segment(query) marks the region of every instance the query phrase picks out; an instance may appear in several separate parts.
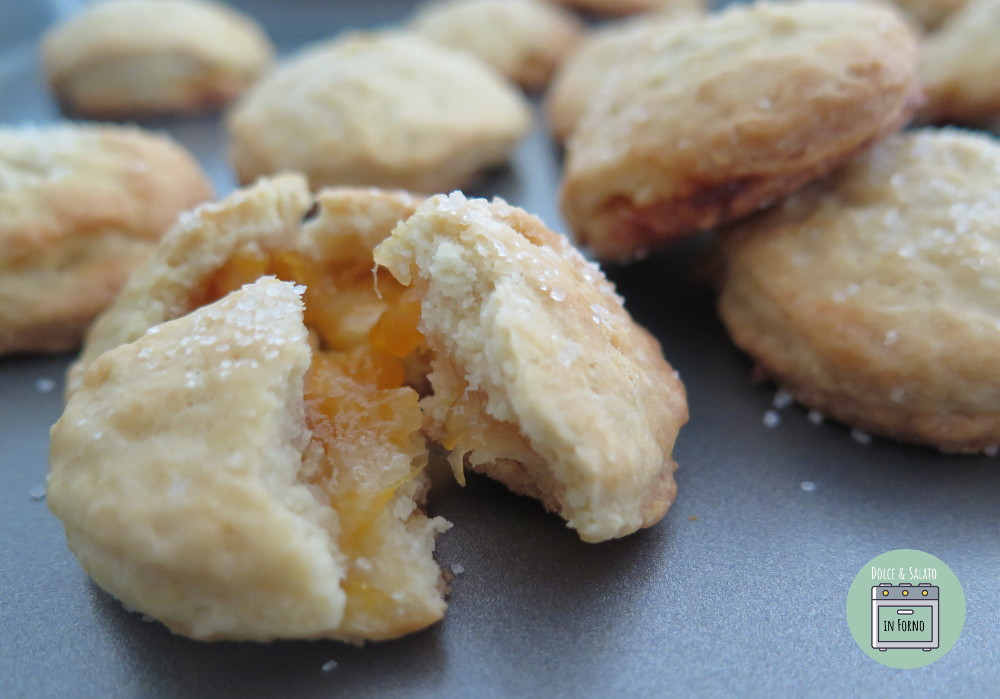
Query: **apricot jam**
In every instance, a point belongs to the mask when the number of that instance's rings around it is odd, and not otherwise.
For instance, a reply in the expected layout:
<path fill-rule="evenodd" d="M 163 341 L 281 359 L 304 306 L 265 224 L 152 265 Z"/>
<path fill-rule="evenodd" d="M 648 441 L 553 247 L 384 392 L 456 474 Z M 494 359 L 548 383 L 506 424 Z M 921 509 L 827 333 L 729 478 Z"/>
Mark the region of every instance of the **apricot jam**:
<path fill-rule="evenodd" d="M 347 350 L 369 343 L 369 334 L 384 313 L 395 305 L 406 291 L 387 271 L 380 269 L 373 280 L 372 260 L 351 259 L 343 261 L 319 263 L 296 251 L 287 250 L 265 251 L 255 248 L 246 247 L 239 250 L 208 279 L 201 290 L 191 298 L 191 307 L 196 308 L 208 304 L 266 275 L 272 275 L 284 281 L 292 281 L 304 286 L 305 324 L 321 340 L 321 349 Z M 419 314 L 419 302 L 409 301 L 407 311 L 394 310 L 394 319 L 401 320 L 407 312 L 415 315 L 407 324 L 415 332 Z M 411 344 L 422 344 L 423 337 L 414 339 L 411 333 L 406 336 Z M 394 349 L 393 356 L 402 357 L 409 353 Z"/>
<path fill-rule="evenodd" d="M 422 420 L 417 392 L 406 385 L 406 361 L 426 346 L 418 328 L 420 316 L 420 300 L 382 269 L 374 279 L 371 260 L 357 259 L 319 263 L 296 251 L 267 251 L 249 247 L 234 254 L 205 284 L 192 300 L 194 305 L 205 305 L 267 274 L 304 285 L 304 321 L 318 344 L 305 383 L 306 422 L 312 434 L 312 452 L 318 446 L 324 455 L 322 473 L 312 475 L 309 482 L 325 491 L 339 518 L 338 544 L 348 561 L 342 587 L 347 594 L 344 624 L 348 629 L 355 620 L 391 615 L 396 604 L 380 586 L 380 573 L 371 566 L 395 517 L 386 509 L 400 487 L 415 477 L 426 466 L 427 450 L 421 431 Z"/>

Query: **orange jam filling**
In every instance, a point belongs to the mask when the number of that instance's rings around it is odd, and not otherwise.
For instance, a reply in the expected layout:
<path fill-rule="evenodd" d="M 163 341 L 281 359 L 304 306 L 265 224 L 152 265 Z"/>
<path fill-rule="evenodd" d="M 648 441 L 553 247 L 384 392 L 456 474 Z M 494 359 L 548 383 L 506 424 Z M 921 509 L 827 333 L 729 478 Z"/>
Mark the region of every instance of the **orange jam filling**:
<path fill-rule="evenodd" d="M 322 448 L 331 472 L 325 485 L 332 504 L 340 515 L 340 542 L 342 550 L 350 555 L 367 549 L 370 530 L 398 488 L 417 474 L 424 465 L 420 459 L 414 466 L 412 454 L 424 445 L 418 435 L 421 423 L 417 392 L 402 386 L 402 370 L 397 362 L 361 351 L 347 353 L 323 353 L 315 357 L 306 380 L 306 420 L 315 440 Z M 361 463 L 368 465 L 365 469 L 350 468 Z M 371 464 L 372 456 L 381 458 L 379 463 Z"/>
<path fill-rule="evenodd" d="M 341 586 L 347 594 L 343 626 L 349 630 L 356 622 L 363 627 L 366 619 L 391 615 L 396 606 L 390 592 L 384 590 L 378 569 L 359 567 L 359 558 L 379 559 L 384 536 L 393 519 L 387 508 L 399 488 L 418 474 L 426 464 L 426 449 L 420 433 L 421 419 L 418 393 L 403 385 L 404 371 L 401 362 L 385 353 L 368 348 L 316 353 L 305 380 L 306 422 L 313 435 L 313 442 L 322 448 L 327 470 L 318 480 L 339 516 L 338 545 L 349 561 Z"/>
<path fill-rule="evenodd" d="M 374 280 L 370 259 L 319 263 L 297 252 L 245 249 L 236 253 L 210 278 L 193 301 L 202 306 L 267 274 L 304 285 L 304 320 L 318 344 L 305 383 L 306 422 L 324 457 L 324 469 L 309 479 L 326 492 L 339 517 L 338 543 L 349 562 L 342 588 L 348 593 L 344 622 L 392 613 L 394 603 L 380 587 L 378 570 L 357 563 L 362 556 L 376 559 L 387 527 L 394 518 L 386 509 L 399 488 L 415 477 L 426 465 L 427 451 L 421 432 L 422 420 L 417 392 L 406 385 L 407 362 L 426 347 L 419 330 L 420 300 L 382 269 Z"/>
<path fill-rule="evenodd" d="M 419 314 L 419 301 L 406 302 L 407 311 L 394 308 L 407 291 L 385 269 L 379 269 L 373 280 L 372 261 L 354 258 L 346 261 L 319 263 L 296 251 L 287 250 L 265 251 L 255 248 L 243 248 L 234 253 L 227 262 L 217 269 L 191 301 L 194 308 L 206 305 L 266 275 L 272 275 L 284 281 L 291 281 L 307 287 L 303 297 L 305 308 L 304 320 L 306 325 L 320 339 L 322 349 L 345 350 L 371 343 L 370 333 L 383 314 L 391 309 L 395 321 L 404 320 L 415 334 Z M 393 347 L 382 347 L 400 359 L 410 353 Z M 416 345 L 421 345 L 424 339 L 417 333 Z M 412 335 L 407 334 L 408 342 L 413 342 Z M 379 288 L 377 294 L 372 282 Z"/>

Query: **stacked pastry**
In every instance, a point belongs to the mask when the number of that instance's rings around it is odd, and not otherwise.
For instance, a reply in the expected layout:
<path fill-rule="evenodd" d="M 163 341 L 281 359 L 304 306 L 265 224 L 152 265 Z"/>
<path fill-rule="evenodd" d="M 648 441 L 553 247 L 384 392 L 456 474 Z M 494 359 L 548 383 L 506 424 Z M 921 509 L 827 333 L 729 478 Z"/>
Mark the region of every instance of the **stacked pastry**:
<path fill-rule="evenodd" d="M 757 361 L 758 368 L 806 406 L 867 432 L 950 451 L 992 453 L 1000 442 L 1000 389 L 992 363 L 1000 340 L 1000 311 L 991 300 L 1000 276 L 999 146 L 993 137 L 950 130 L 923 130 L 894 135 L 924 103 L 919 74 L 928 80 L 925 117 L 983 124 L 1000 115 L 1000 90 L 990 70 L 991 38 L 1000 28 L 997 2 L 975 0 L 949 18 L 921 51 L 912 25 L 886 6 L 824 3 L 738 7 L 708 17 L 640 23 L 595 38 L 568 61 L 548 101 L 555 130 L 568 136 L 562 210 L 578 237 L 602 259 L 625 262 L 669 247 L 679 240 L 705 230 L 718 230 L 720 314 L 734 341 Z M 585 70 L 601 55 L 607 58 L 601 71 Z"/>
<path fill-rule="evenodd" d="M 88 325 L 114 298 L 132 270 L 142 262 L 180 213 L 213 196 L 212 186 L 192 155 L 168 137 L 134 126 L 68 123 L 35 127 L 0 128 L 0 196 L 5 214 L 0 222 L 0 264 L 5 272 L 0 280 L 0 354 L 64 352 L 78 348 Z M 190 115 L 219 108 L 231 102 L 267 69 L 273 52 L 268 38 L 254 21 L 225 6 L 201 0 L 110 0 L 92 5 L 72 19 L 51 29 L 42 42 L 42 56 L 48 82 L 57 100 L 70 114 L 91 118 L 129 118 Z"/>

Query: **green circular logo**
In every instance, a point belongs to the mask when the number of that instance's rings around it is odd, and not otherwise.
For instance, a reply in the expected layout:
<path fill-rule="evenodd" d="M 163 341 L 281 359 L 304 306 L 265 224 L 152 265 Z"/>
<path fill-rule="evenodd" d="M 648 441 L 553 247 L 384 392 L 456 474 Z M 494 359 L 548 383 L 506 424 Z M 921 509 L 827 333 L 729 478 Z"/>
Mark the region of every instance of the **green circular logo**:
<path fill-rule="evenodd" d="M 890 667 L 903 669 L 922 667 L 944 656 L 956 642 L 964 625 L 966 609 L 965 598 L 959 580 L 946 564 L 934 556 L 918 550 L 900 549 L 885 553 L 869 561 L 855 577 L 848 594 L 846 606 L 848 624 L 855 641 L 873 659 Z"/>

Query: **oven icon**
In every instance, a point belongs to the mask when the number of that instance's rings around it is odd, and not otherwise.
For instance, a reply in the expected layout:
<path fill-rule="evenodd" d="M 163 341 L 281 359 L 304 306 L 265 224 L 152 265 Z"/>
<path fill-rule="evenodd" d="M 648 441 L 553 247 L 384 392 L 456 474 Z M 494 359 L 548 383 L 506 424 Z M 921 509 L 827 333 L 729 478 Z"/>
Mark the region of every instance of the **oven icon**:
<path fill-rule="evenodd" d="M 872 608 L 871 613 L 872 647 L 881 651 L 892 649 L 919 649 L 930 651 L 939 647 L 939 587 L 924 583 L 915 586 L 905 583 L 897 585 L 884 583 L 872 587 Z"/>

